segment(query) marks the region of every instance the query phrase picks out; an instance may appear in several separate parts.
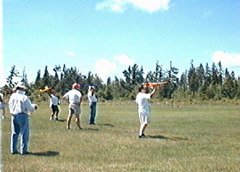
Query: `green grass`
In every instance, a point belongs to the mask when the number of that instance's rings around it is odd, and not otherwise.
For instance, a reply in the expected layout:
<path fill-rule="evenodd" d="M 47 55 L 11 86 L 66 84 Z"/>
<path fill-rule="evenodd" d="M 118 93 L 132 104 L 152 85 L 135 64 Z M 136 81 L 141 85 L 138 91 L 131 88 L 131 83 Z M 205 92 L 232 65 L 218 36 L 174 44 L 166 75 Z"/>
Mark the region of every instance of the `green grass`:
<path fill-rule="evenodd" d="M 159 104 L 152 105 L 151 112 L 151 123 L 146 130 L 145 134 L 149 137 L 145 139 L 138 139 L 139 122 L 135 104 L 131 102 L 107 103 L 98 105 L 98 112 L 97 125 L 91 126 L 87 124 L 88 116 L 88 108 L 87 103 L 83 105 L 82 121 L 84 130 L 78 130 L 74 121 L 72 121 L 72 128 L 70 131 L 66 130 L 66 121 L 60 122 L 49 121 L 50 108 L 44 104 L 40 105 L 38 110 L 31 115 L 30 151 L 34 154 L 28 156 L 12 155 L 9 153 L 10 135 L 10 116 L 2 122 L 2 171 L 49 171 L 82 171 L 86 172 L 95 171 L 161 171 L 200 172 L 227 171 L 232 172 L 240 170 L 240 107 L 235 105 L 195 106 L 185 106 L 178 108 L 173 108 Z M 61 105 L 61 110 L 60 119 L 66 119 L 67 109 L 67 105 Z"/>

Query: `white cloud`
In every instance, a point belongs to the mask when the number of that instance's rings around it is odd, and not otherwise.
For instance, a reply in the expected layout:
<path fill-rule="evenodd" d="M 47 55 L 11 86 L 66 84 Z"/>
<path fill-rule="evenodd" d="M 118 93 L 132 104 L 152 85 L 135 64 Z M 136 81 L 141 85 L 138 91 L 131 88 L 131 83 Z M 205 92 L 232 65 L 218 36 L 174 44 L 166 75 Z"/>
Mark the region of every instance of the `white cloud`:
<path fill-rule="evenodd" d="M 212 56 L 214 62 L 219 63 L 217 62 L 221 61 L 222 65 L 226 67 L 233 67 L 240 66 L 240 53 L 232 53 L 221 51 L 215 51 Z"/>
<path fill-rule="evenodd" d="M 107 78 L 111 76 L 113 72 L 114 73 L 115 73 L 117 68 L 116 64 L 106 59 L 98 59 L 100 60 L 96 61 L 95 66 L 96 73 L 98 74 L 100 78 L 102 78 L 105 83 L 107 79 Z"/>
<path fill-rule="evenodd" d="M 165 11 L 169 9 L 170 0 L 128 0 L 130 4 L 131 3 L 132 3 L 134 7 L 135 7 L 148 12 L 152 12 L 161 11 L 159 10 Z"/>
<path fill-rule="evenodd" d="M 169 9 L 170 1 L 171 0 L 104 0 L 96 5 L 96 9 L 99 10 L 109 9 L 110 10 L 116 12 L 124 12 L 125 10 L 128 6 L 132 6 L 137 9 L 151 13 L 159 11 L 165 11 Z"/>
<path fill-rule="evenodd" d="M 125 54 L 119 54 L 121 55 L 116 55 L 110 60 L 104 58 L 97 60 L 94 66 L 95 70 L 99 77 L 103 79 L 104 82 L 106 82 L 108 77 L 110 77 L 112 78 L 116 76 L 119 78 L 123 77 L 122 76 L 122 71 L 126 69 L 126 67 L 133 65 L 135 62 L 135 61 Z"/>
<path fill-rule="evenodd" d="M 134 64 L 135 62 L 135 61 L 125 54 L 119 54 L 121 55 L 117 55 L 114 57 L 114 61 L 115 59 L 120 65 L 129 66 L 130 64 L 130 66 Z"/>
<path fill-rule="evenodd" d="M 77 54 L 73 51 L 71 51 L 65 50 L 64 52 L 67 57 L 76 57 Z"/>
<path fill-rule="evenodd" d="M 119 12 L 123 12 L 125 10 L 125 6 L 126 4 L 125 0 L 105 0 L 105 1 L 98 3 L 95 8 L 98 10 L 100 10 L 109 9 L 110 11 Z"/>

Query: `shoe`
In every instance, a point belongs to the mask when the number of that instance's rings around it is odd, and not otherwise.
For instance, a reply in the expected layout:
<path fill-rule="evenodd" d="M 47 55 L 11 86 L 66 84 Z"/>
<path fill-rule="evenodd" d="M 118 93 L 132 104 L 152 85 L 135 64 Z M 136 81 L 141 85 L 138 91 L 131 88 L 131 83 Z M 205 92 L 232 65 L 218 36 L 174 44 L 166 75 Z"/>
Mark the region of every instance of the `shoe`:
<path fill-rule="evenodd" d="M 17 151 L 12 152 L 10 153 L 14 155 L 15 154 L 19 154 L 19 152 Z"/>
<path fill-rule="evenodd" d="M 50 117 L 50 121 L 54 120 L 52 119 L 54 118 Z"/>
<path fill-rule="evenodd" d="M 60 120 L 58 119 L 60 118 L 55 118 L 56 121 Z"/>
<path fill-rule="evenodd" d="M 26 152 L 22 152 L 21 155 L 29 155 L 31 153 L 27 151 Z"/>
<path fill-rule="evenodd" d="M 138 136 L 140 137 L 138 138 L 143 138 L 147 137 L 143 134 Z"/>

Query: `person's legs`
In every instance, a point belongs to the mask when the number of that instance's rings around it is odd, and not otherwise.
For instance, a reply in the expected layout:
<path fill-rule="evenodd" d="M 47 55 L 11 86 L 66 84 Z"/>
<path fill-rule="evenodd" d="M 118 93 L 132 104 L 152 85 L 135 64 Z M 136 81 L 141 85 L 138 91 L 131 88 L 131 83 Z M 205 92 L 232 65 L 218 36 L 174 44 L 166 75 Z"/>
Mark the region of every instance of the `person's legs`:
<path fill-rule="evenodd" d="M 4 107 L 0 109 L 2 112 L 2 119 L 5 119 L 6 118 L 5 113 L 5 107 Z"/>
<path fill-rule="evenodd" d="M 144 124 L 142 128 L 142 136 L 146 136 L 144 134 L 146 128 L 148 124 Z"/>
<path fill-rule="evenodd" d="M 98 104 L 94 103 L 93 110 L 93 123 L 97 122 L 96 121 L 96 109 L 97 105 Z"/>
<path fill-rule="evenodd" d="M 143 124 L 140 125 L 139 136 L 143 136 L 144 135 L 145 125 Z"/>
<path fill-rule="evenodd" d="M 55 111 L 55 119 L 58 120 L 59 118 L 58 119 L 59 109 L 57 105 L 54 107 L 56 108 Z"/>
<path fill-rule="evenodd" d="M 20 153 L 23 154 L 27 153 L 28 152 L 28 148 L 29 134 L 29 116 L 26 114 L 22 114 L 24 115 L 19 115 L 20 128 L 21 140 Z"/>
<path fill-rule="evenodd" d="M 147 119 L 148 115 L 147 114 L 139 113 L 140 126 L 139 133 L 139 137 L 141 137 L 145 136 L 144 133 L 145 130 L 148 124 L 148 117 Z"/>
<path fill-rule="evenodd" d="M 92 104 L 88 107 L 90 107 L 89 118 L 89 124 L 92 124 L 92 116 L 93 110 L 92 106 L 93 108 Z"/>
<path fill-rule="evenodd" d="M 53 120 L 54 112 L 55 114 L 54 109 L 54 105 L 52 105 L 51 108 L 52 112 L 50 118 L 50 120 Z"/>
<path fill-rule="evenodd" d="M 89 117 L 90 115 L 89 119 L 89 123 L 91 124 L 95 124 L 96 110 L 96 102 L 93 102 L 90 106 L 90 113 Z"/>
<path fill-rule="evenodd" d="M 55 120 L 58 120 L 58 117 L 59 109 L 57 105 L 52 105 L 52 117 L 51 117 L 53 120 L 55 115 Z"/>
<path fill-rule="evenodd" d="M 11 139 L 10 150 L 12 154 L 17 153 L 17 148 L 18 138 L 20 131 L 20 126 L 17 119 L 17 116 L 13 116 L 12 114 L 11 121 Z"/>
<path fill-rule="evenodd" d="M 67 129 L 70 129 L 71 121 L 72 116 L 74 112 L 74 110 L 70 108 L 69 107 L 69 112 L 67 120 Z"/>
<path fill-rule="evenodd" d="M 80 115 L 76 115 L 76 119 L 75 119 L 77 126 L 79 129 L 83 129 L 81 125 L 81 121 L 80 117 L 81 119 Z"/>

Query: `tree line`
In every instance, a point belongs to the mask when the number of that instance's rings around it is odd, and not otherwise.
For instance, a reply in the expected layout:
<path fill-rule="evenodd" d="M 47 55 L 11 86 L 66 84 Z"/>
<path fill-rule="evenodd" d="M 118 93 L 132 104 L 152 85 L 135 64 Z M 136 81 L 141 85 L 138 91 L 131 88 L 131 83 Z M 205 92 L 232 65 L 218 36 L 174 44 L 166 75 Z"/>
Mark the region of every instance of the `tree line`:
<path fill-rule="evenodd" d="M 235 76 L 234 70 L 230 72 L 227 68 L 223 69 L 221 63 L 212 63 L 211 67 L 207 62 L 205 65 L 201 64 L 195 67 L 192 60 L 189 69 L 179 75 L 179 69 L 173 66 L 171 61 L 165 70 L 157 61 L 152 71 L 145 72 L 143 66 L 135 64 L 122 71 L 123 75 L 123 79 L 116 76 L 113 78 L 108 78 L 106 83 L 96 74 L 94 74 L 90 71 L 86 74 L 81 73 L 76 67 L 68 67 L 65 65 L 56 65 L 52 70 L 51 68 L 53 74 L 50 73 L 47 65 L 43 71 L 38 70 L 35 80 L 29 84 L 25 70 L 23 70 L 22 74 L 17 70 L 15 65 L 12 66 L 8 77 L 6 85 L 2 88 L 2 92 L 7 95 L 11 94 L 12 90 L 16 84 L 14 81 L 16 77 L 20 77 L 22 82 L 24 82 L 28 88 L 26 93 L 33 99 L 39 101 L 47 100 L 47 95 L 39 95 L 39 89 L 42 89 L 46 86 L 53 87 L 60 96 L 67 92 L 71 87 L 72 84 L 76 82 L 81 84 L 81 90 L 83 94 L 87 94 L 88 85 L 94 85 L 97 89 L 99 99 L 104 101 L 115 100 L 134 100 L 138 90 L 137 88 L 141 84 L 147 82 L 153 82 L 170 81 L 163 88 L 159 90 L 155 98 L 160 99 L 172 99 L 176 100 L 187 99 L 209 100 L 211 99 L 215 100 L 228 99 L 240 99 L 240 78 Z"/>

